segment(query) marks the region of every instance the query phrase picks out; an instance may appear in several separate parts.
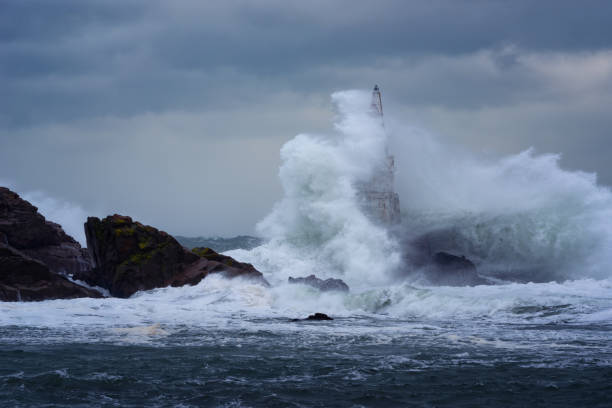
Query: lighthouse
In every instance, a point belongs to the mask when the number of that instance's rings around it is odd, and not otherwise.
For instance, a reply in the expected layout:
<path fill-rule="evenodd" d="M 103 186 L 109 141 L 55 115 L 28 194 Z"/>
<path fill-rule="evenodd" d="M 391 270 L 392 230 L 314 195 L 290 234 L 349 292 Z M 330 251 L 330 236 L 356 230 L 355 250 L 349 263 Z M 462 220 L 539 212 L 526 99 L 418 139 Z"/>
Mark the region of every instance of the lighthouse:
<path fill-rule="evenodd" d="M 394 190 L 394 183 L 395 163 L 394 158 L 389 152 L 388 146 L 385 146 L 385 157 L 382 163 L 378 164 L 374 169 L 369 181 L 357 183 L 356 187 L 358 200 L 363 211 L 372 221 L 385 226 L 390 226 L 400 221 L 400 207 L 399 196 Z M 370 113 L 376 120 L 380 120 L 380 123 L 384 130 L 382 98 L 379 86 L 375 85 L 372 94 Z"/>

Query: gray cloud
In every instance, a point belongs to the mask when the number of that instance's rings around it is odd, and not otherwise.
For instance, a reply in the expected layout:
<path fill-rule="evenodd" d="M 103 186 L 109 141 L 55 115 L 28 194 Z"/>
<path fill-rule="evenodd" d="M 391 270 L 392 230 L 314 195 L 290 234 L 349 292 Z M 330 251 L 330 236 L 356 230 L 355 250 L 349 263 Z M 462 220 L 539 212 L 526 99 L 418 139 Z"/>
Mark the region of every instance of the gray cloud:
<path fill-rule="evenodd" d="M 332 127 L 328 94 L 339 89 L 368 87 L 377 82 L 382 84 L 386 108 L 391 116 L 420 125 L 472 150 L 504 154 L 534 146 L 540 151 L 562 152 L 566 167 L 598 172 L 601 181 L 612 185 L 612 168 L 607 159 L 612 152 L 610 105 L 612 92 L 612 5 L 605 1 L 434 1 L 326 1 L 292 2 L 278 0 L 210 2 L 190 1 L 41 1 L 2 0 L 0 11 L 0 178 L 12 180 L 18 189 L 43 191 L 76 202 L 99 216 L 114 211 L 126 212 L 179 234 L 246 233 L 280 195 L 276 174 L 281 143 L 302 131 L 322 132 Z"/>
<path fill-rule="evenodd" d="M 499 1 L 440 1 L 426 2 L 384 1 L 376 3 L 347 1 L 332 2 L 320 1 L 303 3 L 282 1 L 205 3 L 193 1 L 167 2 L 133 1 L 122 2 L 36 1 L 5 1 L 0 22 L 0 71 L 5 79 L 2 91 L 7 96 L 1 106 L 6 124 L 23 124 L 99 114 L 128 115 L 146 111 L 200 107 L 230 103 L 254 92 L 250 85 L 256 81 L 264 91 L 278 86 L 312 92 L 327 92 L 327 84 L 303 86 L 298 79 L 302 72 L 318 67 L 372 66 L 380 59 L 401 58 L 418 61 L 419 57 L 432 54 L 455 55 L 512 44 L 534 50 L 594 50 L 609 47 L 611 7 L 604 2 L 589 2 L 587 7 L 578 8 L 572 1 L 511 2 Z M 37 110 L 37 102 L 46 106 Z"/>

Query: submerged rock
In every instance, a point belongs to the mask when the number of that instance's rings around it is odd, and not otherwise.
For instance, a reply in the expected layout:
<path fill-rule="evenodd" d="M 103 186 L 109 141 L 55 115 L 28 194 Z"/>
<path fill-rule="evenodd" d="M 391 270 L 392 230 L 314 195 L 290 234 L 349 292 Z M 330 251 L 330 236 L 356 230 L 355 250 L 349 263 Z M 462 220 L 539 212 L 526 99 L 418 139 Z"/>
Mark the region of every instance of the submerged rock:
<path fill-rule="evenodd" d="M 318 278 L 314 275 L 308 275 L 310 276 L 297 278 L 289 277 L 287 282 L 294 284 L 303 284 L 311 286 L 322 291 L 334 291 L 349 292 L 349 287 L 345 282 L 340 279 L 335 279 L 331 278 L 324 280 Z"/>
<path fill-rule="evenodd" d="M 305 320 L 333 320 L 333 318 L 332 318 L 327 315 L 323 313 L 316 313 L 312 315 L 309 315 L 307 319 Z"/>
<path fill-rule="evenodd" d="M 0 301 L 38 301 L 52 299 L 64 299 L 84 297 L 103 297 L 99 292 L 81 286 L 70 281 L 65 277 L 51 271 L 48 266 L 39 261 L 28 256 L 4 243 L 0 243 Z"/>
<path fill-rule="evenodd" d="M 81 247 L 79 243 L 63 231 L 60 225 L 46 220 L 42 215 L 38 213 L 37 208 L 7 188 L 0 187 L 0 232 L 3 236 L 0 241 L 8 245 L 26 255 L 43 263 L 53 272 L 71 274 L 83 272 L 89 270 L 91 266 L 88 254 Z"/>
<path fill-rule="evenodd" d="M 257 279 L 260 283 L 267 284 L 261 273 L 251 265 L 238 262 L 232 258 L 221 255 L 211 250 L 199 249 L 193 252 L 186 249 L 167 233 L 134 221 L 129 217 L 115 214 L 102 220 L 95 217 L 88 218 L 85 229 L 88 246 L 93 263 L 93 270 L 75 277 L 90 284 L 107 289 L 111 295 L 126 298 L 138 291 L 171 286 L 193 285 L 198 283 L 210 273 L 223 273 L 230 278 L 241 276 Z"/>
<path fill-rule="evenodd" d="M 304 319 L 294 319 L 290 320 L 293 322 L 302 321 L 316 321 L 333 320 L 333 318 L 332 318 L 327 315 L 323 313 L 316 313 L 312 315 L 310 315 Z"/>

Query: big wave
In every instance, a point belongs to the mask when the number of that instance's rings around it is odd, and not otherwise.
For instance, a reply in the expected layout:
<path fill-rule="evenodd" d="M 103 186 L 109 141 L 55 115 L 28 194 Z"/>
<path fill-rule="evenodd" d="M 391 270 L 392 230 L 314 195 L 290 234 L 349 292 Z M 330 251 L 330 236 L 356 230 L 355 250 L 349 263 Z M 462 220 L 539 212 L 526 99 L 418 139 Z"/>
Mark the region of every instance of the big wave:
<path fill-rule="evenodd" d="M 481 275 L 505 281 L 544 282 L 586 278 L 606 279 L 611 275 L 612 255 L 612 194 L 609 188 L 597 185 L 595 174 L 564 170 L 559 165 L 560 155 L 537 154 L 531 149 L 499 159 L 479 159 L 455 146 L 441 143 L 425 132 L 388 118 L 386 130 L 369 113 L 369 94 L 359 91 L 344 91 L 332 95 L 338 114 L 334 135 L 298 135 L 282 147 L 280 177 L 285 196 L 258 226 L 259 233 L 268 239 L 267 244 L 250 251 L 233 251 L 232 255 L 253 263 L 269 274 L 276 283 L 284 282 L 290 276 L 303 276 L 314 273 L 322 277 L 340 277 L 356 288 L 388 285 L 399 276 L 403 279 L 412 277 L 411 264 L 402 261 L 412 242 L 427 235 L 439 250 L 466 256 L 476 264 Z M 403 216 L 401 225 L 391 230 L 375 224 L 361 212 L 353 185 L 370 177 L 375 166 L 382 161 L 388 144 L 392 146 L 398 165 L 396 188 L 400 195 Z"/>

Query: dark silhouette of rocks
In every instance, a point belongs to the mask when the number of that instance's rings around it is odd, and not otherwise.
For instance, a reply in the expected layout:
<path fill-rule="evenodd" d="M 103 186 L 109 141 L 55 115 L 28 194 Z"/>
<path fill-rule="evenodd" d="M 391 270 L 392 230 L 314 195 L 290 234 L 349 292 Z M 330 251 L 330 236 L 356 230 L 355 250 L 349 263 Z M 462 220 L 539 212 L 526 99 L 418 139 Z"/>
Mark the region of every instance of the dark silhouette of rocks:
<path fill-rule="evenodd" d="M 461 243 L 459 234 L 453 228 L 431 231 L 403 243 L 405 264 L 407 273 L 417 270 L 423 273 L 429 282 L 436 285 L 461 286 L 471 286 L 490 283 L 479 275 L 475 264 L 462 254 L 456 255 L 454 248 L 461 248 Z"/>
<path fill-rule="evenodd" d="M 327 291 L 335 291 L 348 292 L 349 288 L 347 284 L 343 281 L 339 279 L 335 279 L 331 278 L 324 280 L 318 278 L 314 275 L 308 275 L 310 276 L 297 278 L 289 277 L 287 282 L 294 284 L 303 284 L 311 286 L 324 292 Z"/>
<path fill-rule="evenodd" d="M 0 187 L 0 232 L 4 235 L 3 239 L 5 243 L 32 258 L 41 261 L 53 272 L 71 274 L 87 271 L 91 268 L 88 254 L 74 239 L 65 233 L 60 225 L 46 220 L 42 215 L 38 213 L 37 208 L 24 200 L 17 194 L 4 187 Z"/>
<path fill-rule="evenodd" d="M 5 243 L 0 243 L 0 301 L 36 301 L 52 299 L 66 299 L 84 297 L 103 297 L 98 292 L 81 286 L 70 281 L 65 277 L 51 271 L 48 266 L 39 261 L 32 258 Z"/>
<path fill-rule="evenodd" d="M 431 264 L 426 269 L 428 272 L 428 279 L 433 283 L 442 285 L 459 286 L 484 284 L 487 282 L 478 276 L 476 266 L 468 259 L 464 256 L 458 256 L 444 252 L 438 252 L 433 255 Z"/>
<path fill-rule="evenodd" d="M 0 187 L 0 301 L 25 301 L 85 297 L 102 297 L 98 292 L 81 286 L 67 279 L 63 274 L 68 274 L 86 271 L 90 269 L 89 257 L 75 240 L 64 232 L 61 226 L 46 220 L 42 215 L 38 213 L 37 208 L 21 198 L 15 193 L 4 187 Z"/>
<path fill-rule="evenodd" d="M 128 297 L 139 290 L 198 283 L 210 273 L 221 273 L 230 278 L 239 277 L 251 278 L 264 285 L 268 285 L 261 273 L 250 264 L 242 263 L 207 248 L 196 248 L 193 252 L 186 249 L 167 233 L 134 221 L 129 217 L 114 215 L 101 220 L 94 217 L 88 218 L 85 229 L 89 249 L 84 249 L 57 224 L 48 221 L 38 212 L 37 208 L 8 189 L 0 187 L 0 300 L 39 300 L 90 296 L 101 297 L 100 293 L 72 282 L 64 275 L 71 275 L 76 279 L 108 290 L 112 296 Z"/>
<path fill-rule="evenodd" d="M 333 318 L 332 318 L 327 315 L 323 313 L 316 313 L 312 315 L 309 315 L 306 320 L 315 320 L 319 321 L 324 320 L 333 320 Z"/>
<path fill-rule="evenodd" d="M 89 284 L 108 289 L 111 295 L 126 298 L 138 291 L 171 286 L 194 285 L 198 283 L 210 273 L 222 273 L 229 278 L 240 277 L 250 278 L 267 285 L 263 275 L 250 264 L 241 263 L 228 256 L 221 255 L 207 248 L 198 248 L 192 251 L 186 249 L 167 233 L 134 221 L 129 217 L 115 214 L 102 220 L 95 217 L 88 218 L 85 227 L 87 242 L 93 265 L 93 270 L 75 276 Z"/>
<path fill-rule="evenodd" d="M 210 262 L 209 269 L 209 273 L 221 273 L 228 278 L 243 277 L 255 280 L 267 287 L 270 286 L 263 276 L 252 264 L 240 262 L 229 256 L 220 254 L 209 248 L 193 248 L 192 252 L 204 259 Z M 200 264 L 204 262 L 201 260 Z"/>

